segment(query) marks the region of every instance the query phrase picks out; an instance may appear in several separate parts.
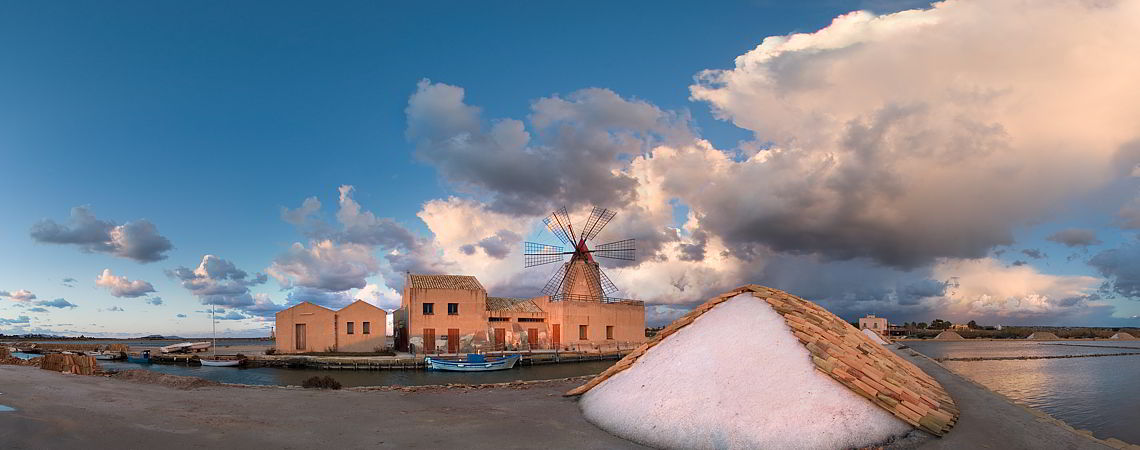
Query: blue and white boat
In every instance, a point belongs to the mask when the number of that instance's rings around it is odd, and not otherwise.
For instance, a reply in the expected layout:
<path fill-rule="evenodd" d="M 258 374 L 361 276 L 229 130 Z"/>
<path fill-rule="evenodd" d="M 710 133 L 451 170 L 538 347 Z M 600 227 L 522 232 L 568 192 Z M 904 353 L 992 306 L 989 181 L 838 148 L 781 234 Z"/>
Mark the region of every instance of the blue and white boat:
<path fill-rule="evenodd" d="M 425 362 L 430 369 L 438 370 L 472 372 L 479 371 L 490 371 L 510 369 L 521 359 L 521 355 L 512 355 L 495 358 L 487 358 L 483 355 L 479 354 L 467 354 L 465 360 L 452 360 L 433 358 L 429 357 L 425 358 Z"/>

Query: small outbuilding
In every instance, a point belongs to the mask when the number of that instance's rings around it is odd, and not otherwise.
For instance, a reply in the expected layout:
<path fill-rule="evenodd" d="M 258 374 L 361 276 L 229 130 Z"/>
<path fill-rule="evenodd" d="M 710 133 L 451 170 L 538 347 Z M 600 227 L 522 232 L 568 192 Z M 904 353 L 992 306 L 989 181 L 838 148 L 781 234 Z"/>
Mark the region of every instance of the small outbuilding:
<path fill-rule="evenodd" d="M 276 313 L 276 352 L 281 353 L 338 352 L 372 352 L 386 348 L 386 330 L 387 312 L 362 300 L 358 300 L 338 310 L 334 310 L 308 302 L 303 302 Z"/>

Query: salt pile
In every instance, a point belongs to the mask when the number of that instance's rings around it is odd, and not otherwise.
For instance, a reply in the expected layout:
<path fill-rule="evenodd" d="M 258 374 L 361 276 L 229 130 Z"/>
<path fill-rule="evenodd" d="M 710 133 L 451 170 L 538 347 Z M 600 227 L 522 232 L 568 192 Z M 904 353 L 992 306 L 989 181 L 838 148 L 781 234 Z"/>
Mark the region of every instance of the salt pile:
<path fill-rule="evenodd" d="M 1115 334 L 1109 339 L 1120 340 L 1135 340 L 1136 338 L 1132 335 L 1126 332 L 1120 332 Z"/>
<path fill-rule="evenodd" d="M 1026 338 L 1032 340 L 1061 340 L 1058 336 L 1053 333 L 1049 332 L 1034 332 Z"/>
<path fill-rule="evenodd" d="M 866 335 L 871 338 L 871 340 L 879 344 L 883 345 L 887 345 L 889 343 L 883 339 L 879 333 L 874 331 L 870 329 L 863 329 L 862 332 Z"/>
<path fill-rule="evenodd" d="M 944 331 L 939 334 L 934 338 L 937 340 L 963 340 L 964 338 L 956 332 L 952 331 Z"/>
<path fill-rule="evenodd" d="M 940 385 L 914 365 L 893 354 L 826 310 L 797 297 L 752 284 L 711 300 L 667 327 L 655 338 L 583 386 L 567 394 L 581 395 L 580 404 L 586 419 L 609 432 L 646 445 L 664 448 L 848 448 L 874 445 L 907 433 L 916 425 L 936 435 L 946 433 L 956 420 L 957 410 Z"/>

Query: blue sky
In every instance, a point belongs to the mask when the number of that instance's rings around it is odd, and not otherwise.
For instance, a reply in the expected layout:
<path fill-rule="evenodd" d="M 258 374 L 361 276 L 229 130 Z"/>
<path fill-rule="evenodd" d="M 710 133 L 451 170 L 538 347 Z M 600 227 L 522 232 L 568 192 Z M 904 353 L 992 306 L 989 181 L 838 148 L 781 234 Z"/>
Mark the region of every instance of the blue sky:
<path fill-rule="evenodd" d="M 463 104 L 477 106 L 487 127 L 506 117 L 526 122 L 539 98 L 573 99 L 580 89 L 597 88 L 681 117 L 685 136 L 697 136 L 725 154 L 745 154 L 773 140 L 728 106 L 693 96 L 694 77 L 706 69 L 726 70 L 767 37 L 820 30 L 844 13 L 865 8 L 882 15 L 925 4 L 921 2 L 754 2 L 716 4 L 641 2 L 524 5 L 445 2 L 426 5 L 350 2 L 324 6 L 303 2 L 188 3 L 180 2 L 53 3 L 0 2 L 0 175 L 0 292 L 30 291 L 40 301 L 64 298 L 76 308 L 51 308 L 0 297 L 0 331 L 40 330 L 93 334 L 193 334 L 209 328 L 201 314 L 203 298 L 171 271 L 197 268 L 205 254 L 223 258 L 252 279 L 283 259 L 295 242 L 308 252 L 329 236 L 282 219 L 282 208 L 297 208 L 305 198 L 316 196 L 324 206 L 318 218 L 334 226 L 351 227 L 334 219 L 340 185 L 353 186 L 351 198 L 363 211 L 394 222 L 429 243 L 440 231 L 420 218 L 427 202 L 455 197 L 474 201 L 521 224 L 508 237 L 539 236 L 533 211 L 506 211 L 497 201 L 508 194 L 449 165 L 437 151 L 410 134 L 409 105 L 437 88 L 461 87 Z M 990 256 L 1008 265 L 1022 260 L 1045 275 L 1106 277 L 1085 262 L 1100 251 L 1128 246 L 1135 234 L 1114 224 L 1116 212 L 1135 195 L 1129 179 L 1101 184 L 1002 224 L 1014 239 L 1009 245 L 989 245 L 982 256 L 953 251 L 902 267 L 878 253 L 840 253 L 840 265 L 884 266 L 906 278 L 923 278 L 936 257 Z M 30 230 L 43 219 L 65 225 L 73 207 L 82 207 L 115 224 L 146 220 L 173 245 L 154 262 L 33 239 Z M 277 306 L 316 292 L 360 297 L 359 287 L 346 292 L 281 269 L 264 283 L 239 284 Z M 369 243 L 360 282 L 398 290 L 397 264 L 383 261 L 392 248 Z M 668 220 L 652 223 L 649 233 L 628 222 L 622 230 L 640 236 L 673 226 L 687 243 L 698 229 L 684 226 L 692 202 L 673 200 Z M 154 291 L 138 297 L 117 297 L 94 281 L 107 268 L 115 275 L 150 283 Z M 838 255 L 818 246 L 789 247 L 758 237 L 758 243 L 795 258 L 816 258 L 821 270 L 845 270 L 831 265 Z M 1073 320 L 1117 325 L 1140 313 L 1134 300 L 1103 295 L 1114 312 Z M 1073 227 L 1097 231 L 1099 245 L 1075 248 L 1045 240 L 1056 231 Z M 653 312 L 666 318 L 701 298 L 650 291 L 630 293 L 667 306 Z M 267 322 L 247 312 L 246 319 L 225 322 L 230 333 L 261 333 Z M 451 265 L 418 264 L 480 274 L 496 263 L 452 258 Z M 438 238 L 433 244 L 406 244 L 443 260 L 456 253 Z M 527 123 L 533 140 L 555 148 L 555 136 Z M 1055 315 L 1003 318 L 1015 321 L 1065 321 L 1064 310 Z M 636 268 L 617 267 L 618 276 L 629 285 L 639 279 Z M 652 145 L 672 143 L 671 131 L 654 128 Z M 362 243 L 332 238 L 334 249 Z M 1031 258 L 1022 249 L 1040 249 L 1049 257 Z M 238 313 L 250 302 L 230 299 Z M 903 317 L 939 311 L 933 306 Z M 469 236 L 472 244 L 495 234 Z M 504 275 L 500 289 L 514 292 Z M 627 162 L 638 155 L 621 154 L 617 160 Z M 726 242 L 736 229 L 722 228 Z M 870 307 L 849 305 L 848 314 Z M 161 305 L 144 303 L 158 295 Z"/>

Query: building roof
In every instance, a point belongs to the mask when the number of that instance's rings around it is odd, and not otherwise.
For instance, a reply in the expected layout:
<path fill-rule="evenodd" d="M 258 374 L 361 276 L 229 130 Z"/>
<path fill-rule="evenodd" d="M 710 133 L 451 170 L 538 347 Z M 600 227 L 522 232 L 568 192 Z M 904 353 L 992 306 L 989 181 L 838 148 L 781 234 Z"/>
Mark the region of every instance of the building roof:
<path fill-rule="evenodd" d="M 498 297 L 487 297 L 487 311 L 494 311 L 522 312 L 531 313 L 541 313 L 545 312 L 529 299 Z"/>
<path fill-rule="evenodd" d="M 827 310 L 811 302 L 781 291 L 757 285 L 746 285 L 709 300 L 667 326 L 652 339 L 585 384 L 570 391 L 565 395 L 580 395 L 634 364 L 640 356 L 666 338 L 691 323 L 707 311 L 741 293 L 749 293 L 768 304 L 784 318 L 785 322 L 811 355 L 816 368 L 849 389 L 908 423 L 941 437 L 956 423 L 959 412 L 951 397 L 938 382 L 912 363 L 871 341 L 869 337 Z"/>
<path fill-rule="evenodd" d="M 408 274 L 408 282 L 410 288 L 425 289 L 449 289 L 479 291 L 485 292 L 484 288 L 474 276 L 458 275 L 432 275 Z"/>

